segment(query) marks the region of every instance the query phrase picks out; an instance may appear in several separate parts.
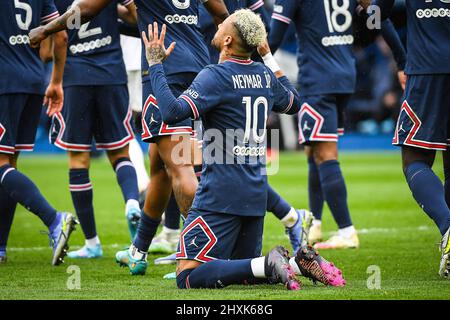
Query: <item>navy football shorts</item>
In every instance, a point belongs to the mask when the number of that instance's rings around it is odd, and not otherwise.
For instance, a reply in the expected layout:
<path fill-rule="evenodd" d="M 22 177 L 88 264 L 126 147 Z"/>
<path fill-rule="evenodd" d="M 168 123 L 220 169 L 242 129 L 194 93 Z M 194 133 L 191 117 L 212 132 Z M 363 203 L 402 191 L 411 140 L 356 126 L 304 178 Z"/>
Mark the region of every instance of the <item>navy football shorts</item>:
<path fill-rule="evenodd" d="M 316 95 L 301 97 L 301 102 L 302 106 L 299 115 L 298 123 L 299 125 L 299 144 L 308 144 L 315 141 L 325 141 L 338 142 L 338 135 L 344 135 L 345 110 L 349 102 L 351 95 L 349 94 L 324 94 L 322 95 Z"/>
<path fill-rule="evenodd" d="M 444 75 L 412 75 L 408 77 L 404 101 L 401 108 L 393 140 L 394 145 L 402 145 L 426 149 L 445 151 L 450 144 L 450 74 Z"/>
<path fill-rule="evenodd" d="M 158 107 L 158 104 L 153 92 L 150 81 L 143 82 L 143 100 L 144 102 L 142 114 L 142 128 L 143 128 L 141 137 L 143 141 L 150 143 L 154 142 L 154 139 L 161 136 L 174 135 L 181 135 L 179 134 L 190 135 L 193 133 L 192 123 L 193 123 L 191 119 L 186 119 L 175 124 L 170 125 L 166 124 L 162 121 L 162 117 Z M 176 83 L 169 83 L 170 88 L 175 97 L 177 97 L 183 93 L 189 87 L 197 75 L 194 73 L 185 73 L 178 75 L 177 74 Z"/>
<path fill-rule="evenodd" d="M 22 151 L 33 151 L 36 133 L 40 118 L 43 102 L 43 96 L 32 94 L 2 94 L 0 97 L 0 153 L 11 154 Z"/>
<path fill-rule="evenodd" d="M 64 88 L 65 96 L 63 111 L 53 117 L 50 135 L 52 143 L 64 150 L 73 151 L 87 152 L 91 151 L 93 140 L 95 140 L 97 150 L 115 150 L 125 147 L 134 137 L 132 121 L 132 112 L 129 106 L 129 101 L 128 90 L 126 85 L 110 85 L 106 86 L 72 86 Z"/>
<path fill-rule="evenodd" d="M 217 259 L 225 260 L 236 259 L 247 259 L 260 257 L 262 252 L 262 242 L 264 222 L 264 217 L 252 217 L 202 211 L 192 208 L 184 224 L 183 230 L 181 234 L 177 252 L 177 260 L 195 260 L 204 263 Z"/>

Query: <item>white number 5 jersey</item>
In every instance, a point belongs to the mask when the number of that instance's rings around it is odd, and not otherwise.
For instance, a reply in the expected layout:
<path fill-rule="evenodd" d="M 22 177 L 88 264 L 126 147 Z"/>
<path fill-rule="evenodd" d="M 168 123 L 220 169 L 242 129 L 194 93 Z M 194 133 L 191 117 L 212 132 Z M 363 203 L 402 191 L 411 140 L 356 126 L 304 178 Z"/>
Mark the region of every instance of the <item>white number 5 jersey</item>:
<path fill-rule="evenodd" d="M 10 0 L 6 1 L 2 1 L 0 15 L 0 94 L 11 93 L 19 93 L 44 94 L 44 69 L 43 64 L 39 57 L 39 51 L 32 49 L 29 45 L 29 39 L 28 34 L 30 30 L 57 18 L 59 14 L 52 0 Z"/>

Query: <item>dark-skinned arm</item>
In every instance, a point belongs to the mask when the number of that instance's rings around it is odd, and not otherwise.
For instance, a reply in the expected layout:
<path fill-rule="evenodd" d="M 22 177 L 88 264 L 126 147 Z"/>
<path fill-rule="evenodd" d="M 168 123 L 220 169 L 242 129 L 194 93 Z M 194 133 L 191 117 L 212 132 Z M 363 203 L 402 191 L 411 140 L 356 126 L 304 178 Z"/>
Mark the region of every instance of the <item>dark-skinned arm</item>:
<path fill-rule="evenodd" d="M 51 79 L 50 83 L 46 91 L 45 95 L 44 104 L 48 106 L 47 113 L 50 117 L 62 110 L 64 100 L 63 89 L 63 77 L 67 54 L 67 49 L 68 37 L 66 31 L 61 31 L 52 35 L 53 41 L 53 67 Z"/>
<path fill-rule="evenodd" d="M 34 48 L 39 47 L 40 43 L 50 35 L 68 28 L 68 26 L 74 27 L 79 22 L 80 26 L 86 22 L 90 21 L 94 17 L 113 0 L 81 0 L 77 2 L 63 15 L 44 26 L 41 26 L 31 30 L 29 35 L 30 39 L 30 45 Z"/>
<path fill-rule="evenodd" d="M 210 14 L 216 26 L 217 26 L 223 22 L 229 15 L 229 13 L 223 1 L 224 0 L 207 0 L 204 4 L 205 7 Z"/>
<path fill-rule="evenodd" d="M 118 5 L 118 15 L 120 19 L 130 25 L 137 25 L 137 10 L 136 6 L 133 1 L 130 4 L 126 6 L 122 5 Z"/>

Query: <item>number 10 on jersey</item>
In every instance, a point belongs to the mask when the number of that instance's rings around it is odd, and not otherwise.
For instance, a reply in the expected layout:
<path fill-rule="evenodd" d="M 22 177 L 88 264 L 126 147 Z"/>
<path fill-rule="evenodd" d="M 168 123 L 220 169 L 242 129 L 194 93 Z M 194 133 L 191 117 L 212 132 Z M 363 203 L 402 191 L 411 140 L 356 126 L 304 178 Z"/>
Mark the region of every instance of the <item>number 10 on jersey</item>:
<path fill-rule="evenodd" d="M 268 115 L 268 102 L 266 98 L 262 96 L 257 98 L 252 102 L 252 97 L 248 96 L 242 98 L 242 102 L 245 106 L 246 112 L 246 122 L 245 127 L 244 138 L 243 142 L 246 144 L 250 142 L 251 135 L 253 137 L 253 141 L 257 144 L 263 143 L 265 139 L 266 135 L 266 127 Z M 260 119 L 260 115 L 262 115 L 262 119 Z"/>

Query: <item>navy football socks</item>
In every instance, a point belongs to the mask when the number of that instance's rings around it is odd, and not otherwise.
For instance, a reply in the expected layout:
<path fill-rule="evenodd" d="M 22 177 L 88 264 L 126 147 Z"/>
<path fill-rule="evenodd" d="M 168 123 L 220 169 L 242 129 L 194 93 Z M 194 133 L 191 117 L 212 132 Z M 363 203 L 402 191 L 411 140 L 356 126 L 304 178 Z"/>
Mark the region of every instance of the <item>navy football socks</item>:
<path fill-rule="evenodd" d="M 180 211 L 173 193 L 172 193 L 165 211 L 165 219 L 164 226 L 170 229 L 174 230 L 178 230 L 180 227 Z"/>
<path fill-rule="evenodd" d="M 341 229 L 351 226 L 352 223 L 347 203 L 347 192 L 345 182 L 340 167 L 339 162 L 335 160 L 330 160 L 322 163 L 318 168 L 321 186 L 323 191 L 324 198 L 327 202 L 329 207 L 338 226 Z"/>
<path fill-rule="evenodd" d="M 115 162 L 113 166 L 117 176 L 117 180 L 122 191 L 125 202 L 129 200 L 134 200 L 139 201 L 139 191 L 138 187 L 136 171 L 132 163 L 129 158 L 120 158 Z"/>
<path fill-rule="evenodd" d="M 0 252 L 5 252 L 10 231 L 12 224 L 17 203 L 0 187 Z"/>
<path fill-rule="evenodd" d="M 288 214 L 291 209 L 291 206 L 269 185 L 268 184 L 267 206 L 267 211 L 271 212 L 280 220 L 281 220 Z"/>
<path fill-rule="evenodd" d="M 308 157 L 308 188 L 309 206 L 310 210 L 313 214 L 315 219 L 320 220 L 322 219 L 322 215 L 324 203 L 323 191 L 322 190 L 318 168 L 313 157 Z"/>
<path fill-rule="evenodd" d="M 413 196 L 417 202 L 427 214 L 437 225 L 442 235 L 447 231 L 450 226 L 450 211 L 445 200 L 444 188 L 441 181 L 426 163 L 417 161 L 412 163 L 406 167 L 405 174 L 407 181 Z"/>
<path fill-rule="evenodd" d="M 160 219 L 157 220 L 152 218 L 145 214 L 142 214 L 139 224 L 136 237 L 133 241 L 133 245 L 142 253 L 147 253 L 151 243 L 157 231 L 159 225 L 161 221 Z"/>
<path fill-rule="evenodd" d="M 252 259 L 246 259 L 242 260 L 215 260 L 205 263 L 194 269 L 183 270 L 177 277 L 177 285 L 179 289 L 200 288 L 222 288 L 234 284 L 243 284 L 247 282 L 253 282 L 255 278 L 252 271 L 251 262 Z"/>
<path fill-rule="evenodd" d="M 444 184 L 445 196 L 446 202 L 448 207 L 450 208 L 450 168 L 446 168 L 444 169 L 445 179 L 445 186 Z"/>
<path fill-rule="evenodd" d="M 89 173 L 88 169 L 71 169 L 69 173 L 69 185 L 73 203 L 84 234 L 86 239 L 91 239 L 97 236 L 93 204 L 93 192 L 92 185 L 89 178 Z"/>
<path fill-rule="evenodd" d="M 28 210 L 37 215 L 47 227 L 50 227 L 54 220 L 55 220 L 57 211 L 52 207 L 42 195 L 36 185 L 27 177 L 15 169 L 10 165 L 5 165 L 0 168 L 0 184 L 3 189 L 13 200 L 18 202 Z"/>

